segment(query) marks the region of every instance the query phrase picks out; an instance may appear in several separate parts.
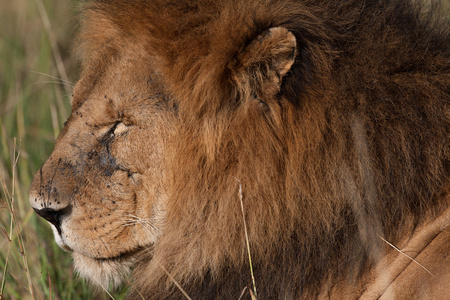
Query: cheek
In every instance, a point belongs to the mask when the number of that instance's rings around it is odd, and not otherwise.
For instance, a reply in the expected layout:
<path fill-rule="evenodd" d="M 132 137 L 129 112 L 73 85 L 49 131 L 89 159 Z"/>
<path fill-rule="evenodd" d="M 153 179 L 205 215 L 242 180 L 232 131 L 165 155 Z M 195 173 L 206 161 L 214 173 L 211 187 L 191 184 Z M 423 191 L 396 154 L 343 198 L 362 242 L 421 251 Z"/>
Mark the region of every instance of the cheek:
<path fill-rule="evenodd" d="M 66 236 L 62 236 L 68 243 L 71 248 L 73 243 L 80 242 L 81 239 L 91 241 L 97 246 L 91 246 L 99 249 L 99 255 L 104 257 L 106 249 L 103 249 L 102 243 L 121 243 L 127 240 L 131 227 L 126 222 L 128 216 L 135 215 L 137 210 L 137 196 L 136 192 L 139 188 L 140 184 L 132 184 L 127 172 L 118 172 L 109 177 L 101 177 L 88 180 L 89 184 L 80 190 L 78 197 L 73 203 L 72 213 L 62 224 L 62 229 Z M 92 242 L 85 242 L 83 244 L 90 243 Z"/>
<path fill-rule="evenodd" d="M 107 212 L 112 213 L 122 209 L 126 209 L 128 210 L 134 206 L 134 200 L 136 197 L 136 192 L 141 186 L 140 182 L 135 180 L 135 178 L 131 173 L 126 170 L 117 170 L 109 176 L 99 173 L 88 174 L 90 178 L 86 180 L 87 184 L 83 187 L 80 188 L 80 191 L 74 206 L 94 213 Z"/>
<path fill-rule="evenodd" d="M 122 163 L 139 174 L 150 173 L 148 171 L 160 169 L 163 156 L 163 136 L 159 134 L 158 130 L 153 131 L 145 130 L 132 130 L 125 135 L 119 138 L 113 146 L 112 152 L 119 163 Z"/>

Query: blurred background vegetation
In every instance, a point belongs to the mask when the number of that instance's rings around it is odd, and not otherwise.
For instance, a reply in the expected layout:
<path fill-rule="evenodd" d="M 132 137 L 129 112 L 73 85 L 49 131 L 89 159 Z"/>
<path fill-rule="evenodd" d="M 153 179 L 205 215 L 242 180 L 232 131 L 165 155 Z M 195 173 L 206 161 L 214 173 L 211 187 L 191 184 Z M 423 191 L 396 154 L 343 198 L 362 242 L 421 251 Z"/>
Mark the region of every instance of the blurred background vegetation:
<path fill-rule="evenodd" d="M 70 98 L 72 87 L 78 76 L 78 63 L 71 53 L 74 36 L 77 30 L 76 11 L 80 1 L 68 0 L 0 0 L 0 139 L 1 143 L 0 150 L 0 299 L 106 299 L 111 298 L 105 292 L 92 289 L 73 272 L 71 256 L 60 249 L 54 241 L 52 232 L 48 224 L 37 216 L 28 204 L 28 190 L 34 174 L 51 153 L 55 139 L 70 113 Z M 123 299 L 123 290 L 111 296 L 115 299 Z"/>

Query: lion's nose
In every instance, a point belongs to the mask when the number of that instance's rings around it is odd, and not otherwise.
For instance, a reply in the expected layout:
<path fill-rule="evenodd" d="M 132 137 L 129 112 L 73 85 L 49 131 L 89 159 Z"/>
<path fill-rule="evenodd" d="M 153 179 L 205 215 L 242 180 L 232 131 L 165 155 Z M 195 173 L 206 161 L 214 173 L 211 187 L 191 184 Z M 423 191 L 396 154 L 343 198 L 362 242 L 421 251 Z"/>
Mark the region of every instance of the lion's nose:
<path fill-rule="evenodd" d="M 70 205 L 60 210 L 55 210 L 50 208 L 38 209 L 34 208 L 35 212 L 40 216 L 55 226 L 59 234 L 61 234 L 61 220 L 63 216 L 68 215 L 69 215 L 71 211 L 71 207 Z"/>

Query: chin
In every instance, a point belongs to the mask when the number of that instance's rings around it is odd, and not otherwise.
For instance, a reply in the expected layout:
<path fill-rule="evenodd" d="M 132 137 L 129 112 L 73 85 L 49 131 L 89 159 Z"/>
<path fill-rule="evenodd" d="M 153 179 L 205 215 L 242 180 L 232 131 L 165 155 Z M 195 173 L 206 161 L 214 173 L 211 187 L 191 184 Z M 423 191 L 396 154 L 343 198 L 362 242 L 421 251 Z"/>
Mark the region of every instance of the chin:
<path fill-rule="evenodd" d="M 88 257 L 78 253 L 74 252 L 73 255 L 75 271 L 82 277 L 86 279 L 95 285 L 107 290 L 111 290 L 117 288 L 130 274 L 132 267 L 135 263 L 136 259 L 132 258 L 122 259 L 96 259 Z"/>

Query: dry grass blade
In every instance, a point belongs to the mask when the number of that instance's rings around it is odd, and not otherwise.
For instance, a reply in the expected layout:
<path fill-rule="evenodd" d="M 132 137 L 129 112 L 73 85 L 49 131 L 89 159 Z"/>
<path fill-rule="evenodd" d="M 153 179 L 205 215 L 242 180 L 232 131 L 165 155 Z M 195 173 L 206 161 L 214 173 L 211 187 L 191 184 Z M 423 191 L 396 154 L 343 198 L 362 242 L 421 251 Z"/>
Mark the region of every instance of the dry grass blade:
<path fill-rule="evenodd" d="M 249 260 L 251 276 L 252 277 L 253 289 L 254 293 L 250 290 L 251 295 L 252 299 L 257 299 L 257 293 L 256 286 L 253 269 L 249 242 L 247 227 L 245 216 L 245 213 L 243 203 L 242 185 L 240 181 L 236 178 L 234 178 L 239 184 L 239 194 L 241 207 L 244 226 L 244 230 L 245 234 L 246 244 Z"/>
<path fill-rule="evenodd" d="M 58 47 L 56 38 L 54 35 L 47 12 L 42 1 L 43 0 L 35 0 L 43 23 L 48 36 L 53 55 L 55 60 L 57 69 L 60 76 L 63 82 L 70 82 L 67 73 Z M 65 85 L 64 86 L 67 94 L 71 94 L 71 90 Z"/>
<path fill-rule="evenodd" d="M 166 273 L 169 278 L 176 286 L 182 293 L 186 298 L 186 299 L 191 300 L 190 296 L 184 290 L 181 286 L 171 275 L 162 265 L 161 267 L 165 273 Z"/>
<path fill-rule="evenodd" d="M 93 277 L 92 277 L 94 281 L 95 279 L 96 283 L 96 284 L 102 288 L 110 298 L 110 299 L 115 300 L 115 299 L 108 290 L 108 289 L 103 286 L 100 282 Z"/>
<path fill-rule="evenodd" d="M 28 287 L 31 295 L 34 299 L 33 287 L 27 257 L 25 251 L 24 243 L 23 238 L 21 232 L 20 223 L 17 221 L 18 219 L 15 213 L 14 206 L 13 207 L 15 192 L 15 173 L 17 165 L 20 156 L 21 150 L 20 152 L 20 147 L 17 149 L 16 138 L 14 138 L 13 161 L 14 161 L 12 169 L 13 174 L 12 179 L 11 208 L 11 212 L 12 220 L 14 220 L 14 227 L 16 230 L 16 234 L 21 255 L 21 259 L 23 262 L 28 282 Z M 16 156 L 16 149 L 18 154 Z"/>
<path fill-rule="evenodd" d="M 257 300 L 256 296 L 255 295 L 252 290 L 248 290 L 250 291 L 251 299 L 253 300 Z"/>
<path fill-rule="evenodd" d="M 15 209 L 15 184 L 17 164 L 20 156 L 20 146 L 18 150 L 16 138 L 14 138 L 13 148 L 12 165 L 11 188 L 11 192 L 9 192 L 5 183 L 2 178 L 2 188 L 6 196 L 5 203 L 10 216 L 9 234 L 2 227 L 2 231 L 5 235 L 9 243 L 6 258 L 5 267 L 4 267 L 2 284 L 0 292 L 3 294 L 6 282 L 6 276 L 8 267 L 10 250 L 12 248 L 18 258 L 24 269 L 26 274 L 28 287 L 27 288 L 32 298 L 34 299 L 33 287 L 27 257 L 25 251 L 23 238 L 21 232 L 20 224 L 19 224 Z M 18 246 L 18 250 L 13 243 L 13 239 L 17 240 Z M 13 236 L 15 230 L 15 237 Z M 14 274 L 8 273 L 12 276 Z"/>
<path fill-rule="evenodd" d="M 9 257 L 11 247 L 9 245 L 8 247 L 5 262 L 5 266 L 3 272 L 2 283 L 0 291 L 0 300 L 2 295 L 5 287 L 6 279 L 6 275 L 8 267 Z M 3 179 L 4 178 L 0 178 L 2 186 L 3 191 L 5 195 L 5 199 L 10 199 L 9 198 L 9 193 L 7 189 L 6 185 Z M 10 240 L 9 236 L 8 234 L 4 228 L 0 228 L 8 240 L 8 243 Z M 8 207 L 9 209 L 9 205 L 7 201 L 5 200 L 5 207 Z"/>
<path fill-rule="evenodd" d="M 21 284 L 23 288 L 26 289 L 27 289 L 27 288 L 16 275 L 11 272 L 9 272 L 9 274 L 20 286 Z"/>
<path fill-rule="evenodd" d="M 51 300 L 52 293 L 50 292 L 52 291 L 51 278 L 49 274 L 46 275 L 48 275 L 49 287 L 50 293 L 49 300 Z"/>
<path fill-rule="evenodd" d="M 138 294 L 141 298 L 143 300 L 145 300 L 144 296 L 141 293 L 135 286 L 127 277 L 126 280 L 130 287 L 132 287 Z"/>
<path fill-rule="evenodd" d="M 387 240 L 380 236 L 379 235 L 380 239 L 381 239 L 385 242 L 390 246 L 399 252 L 403 255 L 405 256 L 418 265 L 422 268 L 432 276 L 434 276 L 426 267 L 421 264 L 416 260 L 399 249 L 391 243 L 387 241 Z"/>
<path fill-rule="evenodd" d="M 241 300 L 245 293 L 248 288 L 246 287 L 245 286 L 241 293 L 239 298 L 237 299 L 240 300 Z"/>
<path fill-rule="evenodd" d="M 245 293 L 248 288 L 246 286 L 241 293 L 239 298 L 237 299 L 240 300 L 241 300 L 245 294 Z M 249 289 L 250 296 L 252 300 L 257 300 L 257 299 L 255 295 L 251 289 Z"/>
<path fill-rule="evenodd" d="M 3 293 L 5 287 L 6 279 L 6 273 L 7 273 L 9 258 L 10 248 L 9 246 L 7 252 L 6 257 L 4 270 L 3 272 L 2 283 L 0 291 L 0 300 Z M 5 233 L 7 237 L 7 233 L 5 231 Z M 3 232 L 3 229 L 2 230 Z"/>

